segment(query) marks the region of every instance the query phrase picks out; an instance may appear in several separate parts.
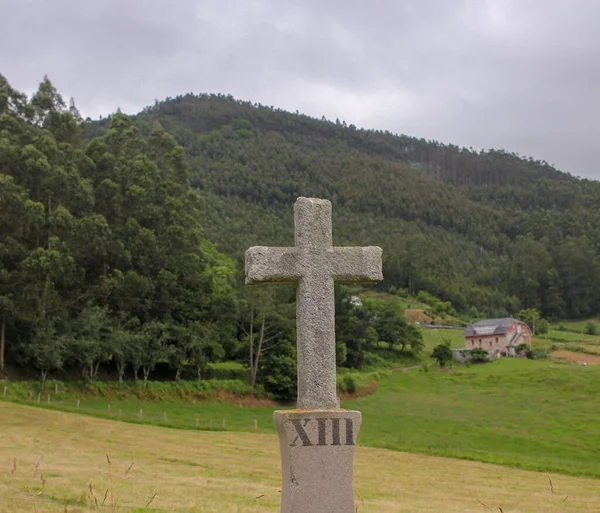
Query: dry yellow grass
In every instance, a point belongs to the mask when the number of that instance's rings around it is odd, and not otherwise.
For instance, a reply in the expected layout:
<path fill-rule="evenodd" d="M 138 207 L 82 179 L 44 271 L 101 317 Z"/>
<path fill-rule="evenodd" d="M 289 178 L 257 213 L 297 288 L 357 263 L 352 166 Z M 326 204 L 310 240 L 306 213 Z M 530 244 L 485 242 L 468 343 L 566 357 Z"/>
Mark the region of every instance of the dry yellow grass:
<path fill-rule="evenodd" d="M 94 511 L 90 504 L 90 482 L 92 486 L 91 502 L 101 504 L 108 489 L 105 506 L 117 504 L 118 508 L 100 507 L 98 511 L 142 511 L 154 495 L 150 508 L 160 511 L 239 512 L 278 512 L 280 472 L 277 440 L 274 436 L 242 433 L 193 432 L 134 425 L 4 403 L 0 402 L 0 513 Z M 503 513 L 546 512 L 600 512 L 600 480 L 551 475 L 554 493 L 545 474 L 517 470 L 487 464 L 358 447 L 356 462 L 356 488 L 358 511 L 363 512 L 391 513 L 412 512 L 498 512 L 501 506 Z M 81 501 L 88 506 L 50 504 L 51 502 Z M 43 493 L 37 497 L 41 474 L 45 480 Z M 33 471 L 39 458 L 36 476 Z M 47 502 L 37 504 L 33 500 Z"/>

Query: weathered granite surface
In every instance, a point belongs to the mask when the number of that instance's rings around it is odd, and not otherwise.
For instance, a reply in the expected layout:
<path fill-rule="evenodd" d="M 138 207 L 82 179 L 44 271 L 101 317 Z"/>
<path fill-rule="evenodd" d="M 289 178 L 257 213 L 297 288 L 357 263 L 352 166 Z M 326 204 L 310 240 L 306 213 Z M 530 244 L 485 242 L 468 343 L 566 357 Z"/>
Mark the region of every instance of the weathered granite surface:
<path fill-rule="evenodd" d="M 297 282 L 297 324 L 298 390 L 298 409 L 334 409 L 339 407 L 336 388 L 334 281 L 353 282 L 376 282 L 382 279 L 382 250 L 378 247 L 332 247 L 331 203 L 327 200 L 301 197 L 294 204 L 295 232 L 295 247 L 282 248 L 258 246 L 247 249 L 245 267 L 247 284 Z"/>
<path fill-rule="evenodd" d="M 361 413 L 357 411 L 339 410 L 329 411 L 311 411 L 295 410 L 274 412 L 274 418 L 280 443 L 283 483 L 281 513 L 355 513 L 353 490 L 353 464 L 356 439 L 361 422 Z"/>

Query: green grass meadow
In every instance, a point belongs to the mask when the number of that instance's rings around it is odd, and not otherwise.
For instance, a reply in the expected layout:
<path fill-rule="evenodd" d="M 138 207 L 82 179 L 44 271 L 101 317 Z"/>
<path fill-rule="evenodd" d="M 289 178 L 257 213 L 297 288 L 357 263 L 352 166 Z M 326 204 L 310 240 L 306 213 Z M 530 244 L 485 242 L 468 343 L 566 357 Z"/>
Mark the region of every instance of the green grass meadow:
<path fill-rule="evenodd" d="M 452 348 L 460 348 L 465 347 L 464 329 L 421 329 L 425 346 L 425 351 L 429 354 L 436 345 L 449 341 Z"/>
<path fill-rule="evenodd" d="M 445 371 L 433 368 L 426 372 L 422 368 L 395 372 L 381 379 L 377 392 L 370 396 L 344 401 L 343 407 L 363 412 L 363 422 L 358 443 L 368 446 L 482 461 L 534 470 L 600 477 L 600 367 L 570 365 L 520 359 L 502 359 L 489 364 L 458 367 Z M 273 405 L 242 406 L 226 401 L 202 401 L 195 403 L 173 399 L 153 402 L 133 398 L 119 401 L 103 398 L 82 396 L 78 409 L 75 398 L 51 394 L 50 405 L 45 395 L 40 398 L 40 406 L 138 423 L 147 423 L 192 430 L 197 429 L 230 430 L 254 432 L 273 432 Z M 19 402 L 37 404 L 37 397 L 32 401 L 20 398 Z M 6 399 L 11 400 L 10 383 Z"/>
<path fill-rule="evenodd" d="M 567 321 L 561 321 L 556 324 L 561 327 L 567 330 L 572 331 L 584 333 L 587 325 L 590 323 L 594 323 L 598 325 L 598 328 L 600 328 L 600 319 L 594 318 L 595 319 L 590 319 Z"/>
<path fill-rule="evenodd" d="M 600 477 L 600 368 L 556 364 L 551 362 L 516 359 L 503 359 L 493 363 L 448 371 L 424 371 L 399 372 L 382 381 L 376 395 L 363 399 L 348 401 L 343 406 L 362 411 L 364 419 L 359 442 L 369 446 L 477 460 L 535 470 L 551 471 Z"/>

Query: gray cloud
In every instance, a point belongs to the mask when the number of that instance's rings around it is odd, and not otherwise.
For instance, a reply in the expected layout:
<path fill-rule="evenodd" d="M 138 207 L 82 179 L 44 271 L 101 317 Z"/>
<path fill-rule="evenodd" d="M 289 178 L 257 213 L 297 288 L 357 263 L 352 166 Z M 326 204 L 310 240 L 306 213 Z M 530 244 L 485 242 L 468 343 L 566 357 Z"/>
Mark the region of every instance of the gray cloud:
<path fill-rule="evenodd" d="M 411 2 L 388 0 L 310 0 L 281 2 L 276 0 L 108 0 L 93 2 L 77 0 L 3 0 L 0 70 L 16 88 L 32 93 L 46 72 L 64 96 L 74 96 L 83 115 L 105 115 L 119 108 L 132 113 L 158 99 L 188 92 L 225 92 L 234 96 L 320 117 L 339 118 L 363 127 L 380 128 L 474 148 L 501 148 L 546 160 L 575 175 L 600 178 L 599 154 L 594 135 L 600 131 L 600 33 L 596 27 L 600 16 L 600 4 L 594 0 L 418 0 Z"/>

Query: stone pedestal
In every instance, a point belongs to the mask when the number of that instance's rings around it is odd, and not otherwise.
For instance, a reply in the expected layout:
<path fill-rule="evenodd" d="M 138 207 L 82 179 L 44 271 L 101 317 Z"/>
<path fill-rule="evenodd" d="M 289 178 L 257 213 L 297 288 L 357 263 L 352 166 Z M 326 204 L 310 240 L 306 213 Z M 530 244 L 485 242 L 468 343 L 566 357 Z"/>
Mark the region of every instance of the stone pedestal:
<path fill-rule="evenodd" d="M 361 413 L 357 411 L 341 410 L 288 410 L 273 412 L 280 443 L 283 480 L 281 513 L 355 513 L 353 486 L 353 465 L 355 444 L 361 421 Z"/>

